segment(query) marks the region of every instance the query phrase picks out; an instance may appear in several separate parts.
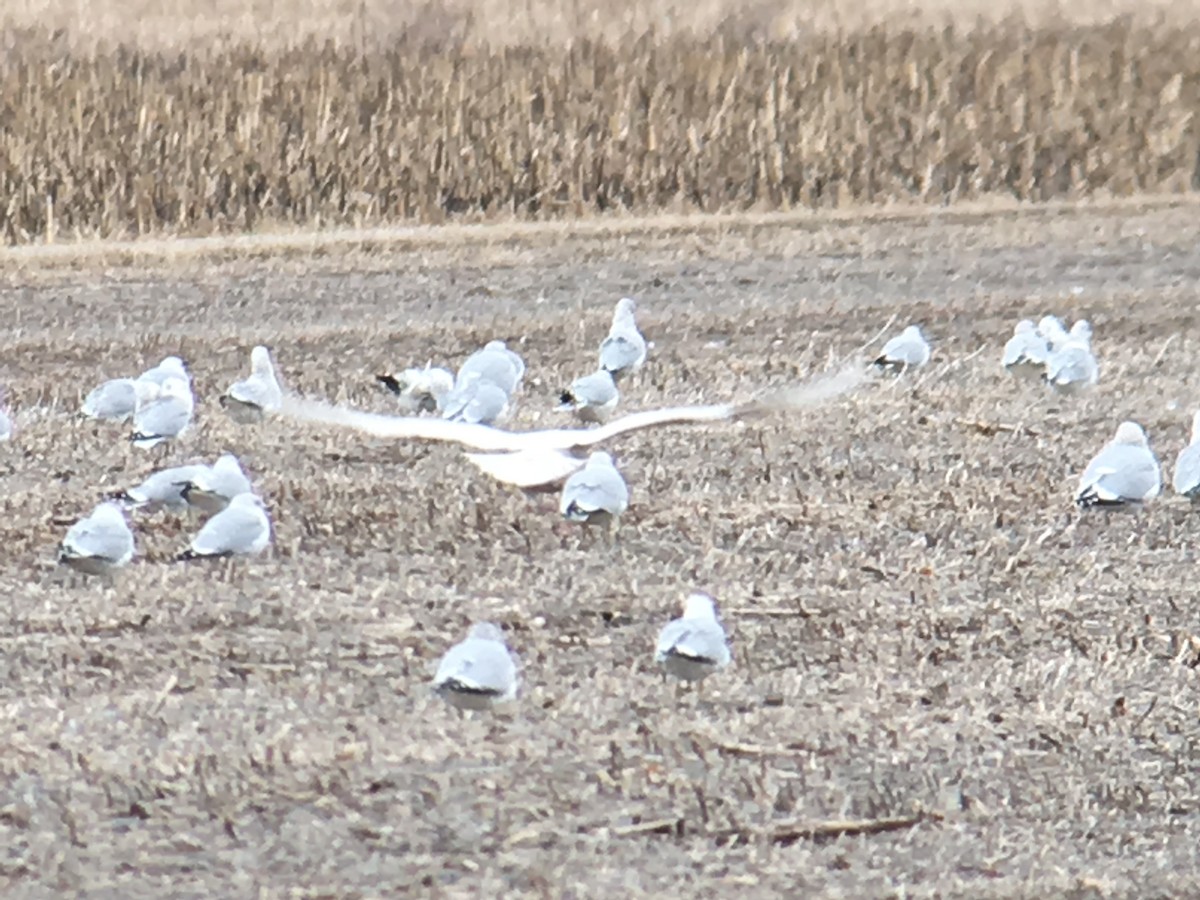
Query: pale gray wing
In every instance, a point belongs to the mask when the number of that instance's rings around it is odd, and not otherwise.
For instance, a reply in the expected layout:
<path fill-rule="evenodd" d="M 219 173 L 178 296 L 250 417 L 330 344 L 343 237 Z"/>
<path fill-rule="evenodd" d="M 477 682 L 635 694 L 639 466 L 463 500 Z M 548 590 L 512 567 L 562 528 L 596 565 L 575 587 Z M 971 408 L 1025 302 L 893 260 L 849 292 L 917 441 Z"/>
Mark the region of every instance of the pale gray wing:
<path fill-rule="evenodd" d="M 600 345 L 599 354 L 600 367 L 611 373 L 619 373 L 636 368 L 644 362 L 646 354 L 646 341 L 634 326 L 610 333 Z"/>
<path fill-rule="evenodd" d="M 513 696 L 516 689 L 516 667 L 506 645 L 496 641 L 468 638 L 450 649 L 440 662 L 434 680 L 435 686 L 456 682 L 468 689 L 491 693 L 501 697 Z"/>
<path fill-rule="evenodd" d="M 231 398 L 241 403 L 252 405 L 264 410 L 271 411 L 278 409 L 282 401 L 282 391 L 274 378 L 255 374 L 248 378 L 234 383 L 229 389 L 228 394 Z"/>
<path fill-rule="evenodd" d="M 1009 367 L 1022 364 L 1045 365 L 1048 353 L 1046 344 L 1035 332 L 1023 332 L 1013 336 L 1006 344 L 1004 349 L 1002 363 L 1005 367 Z"/>
<path fill-rule="evenodd" d="M 818 376 L 809 382 L 770 393 L 748 403 L 668 408 L 632 413 L 593 429 L 552 429 L 529 432 L 511 432 L 486 426 L 435 418 L 389 416 L 366 412 L 285 393 L 281 413 L 291 419 L 341 426 L 379 437 L 451 442 L 482 451 L 509 452 L 528 450 L 571 450 L 594 446 L 628 432 L 670 424 L 699 424 L 777 413 L 793 412 L 813 407 L 855 389 L 866 377 L 861 366 L 850 366 L 837 372 Z"/>
<path fill-rule="evenodd" d="M 1064 347 L 1052 356 L 1047 364 L 1047 380 L 1058 386 L 1094 384 L 1098 377 L 1098 368 L 1093 353 L 1085 346 L 1073 343 Z"/>
<path fill-rule="evenodd" d="M 7 411 L 0 409 L 0 441 L 7 441 L 11 439 L 13 434 L 13 425 L 11 417 Z"/>
<path fill-rule="evenodd" d="M 725 633 L 719 623 L 701 619 L 677 619 L 665 626 L 660 634 L 655 658 L 660 661 L 673 652 L 697 661 L 710 663 L 719 667 L 727 665 L 730 659 L 730 654 Z"/>
<path fill-rule="evenodd" d="M 228 553 L 249 553 L 262 538 L 265 530 L 270 530 L 260 514 L 252 508 L 229 507 L 209 519 L 192 541 L 192 550 L 199 555 L 218 555 Z"/>
<path fill-rule="evenodd" d="M 249 479 L 238 464 L 223 463 L 210 469 L 202 478 L 195 482 L 195 486 L 201 490 L 211 492 L 230 499 L 242 493 L 251 492 L 252 486 Z"/>
<path fill-rule="evenodd" d="M 564 486 L 560 503 L 560 511 L 565 515 L 573 508 L 586 513 L 605 512 L 618 516 L 627 509 L 629 498 L 628 487 L 618 471 L 607 466 L 586 468 L 572 476 Z"/>
<path fill-rule="evenodd" d="M 579 378 L 572 383 L 569 393 L 576 403 L 582 405 L 599 407 L 616 401 L 619 395 L 611 374 L 605 371 L 601 371 Z"/>
<path fill-rule="evenodd" d="M 68 531 L 63 544 L 77 555 L 117 562 L 132 554 L 134 545 L 132 532 L 123 521 L 113 521 L 101 519 L 91 516 L 76 523 Z"/>
<path fill-rule="evenodd" d="M 500 388 L 507 395 L 511 395 L 519 384 L 523 370 L 523 363 L 514 362 L 512 351 L 497 349 L 483 349 L 471 355 L 463 364 L 456 377 L 456 387 L 463 387 L 475 379 L 490 382 Z"/>
<path fill-rule="evenodd" d="M 503 416 L 508 409 L 509 401 L 508 394 L 498 386 L 486 380 L 473 380 L 460 390 L 456 390 L 453 404 L 447 402 L 446 417 L 472 424 L 490 425 Z"/>
<path fill-rule="evenodd" d="M 123 420 L 133 415 L 136 405 L 136 397 L 133 379 L 121 378 L 104 382 L 89 393 L 83 403 L 81 410 L 84 415 L 92 418 L 106 420 Z"/>
<path fill-rule="evenodd" d="M 134 423 L 136 433 L 147 438 L 161 437 L 166 438 L 176 437 L 184 431 L 191 422 L 193 407 L 183 398 L 172 396 L 165 396 L 147 405 L 135 415 Z"/>
<path fill-rule="evenodd" d="M 1173 486 L 1176 493 L 1190 497 L 1200 494 L 1200 443 L 1188 445 L 1178 454 L 1173 475 Z"/>
<path fill-rule="evenodd" d="M 1125 444 L 1108 444 L 1092 459 L 1081 478 L 1077 500 L 1086 503 L 1105 503 L 1139 502 L 1156 496 L 1161 488 L 1161 473 L 1156 459 L 1148 448 Z"/>

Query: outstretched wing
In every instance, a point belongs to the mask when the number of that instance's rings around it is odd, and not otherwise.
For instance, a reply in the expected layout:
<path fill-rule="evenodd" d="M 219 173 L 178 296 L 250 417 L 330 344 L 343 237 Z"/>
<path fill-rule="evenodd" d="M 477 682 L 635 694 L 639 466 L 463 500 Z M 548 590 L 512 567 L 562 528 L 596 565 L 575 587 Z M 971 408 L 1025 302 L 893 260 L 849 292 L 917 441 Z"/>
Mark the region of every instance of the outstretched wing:
<path fill-rule="evenodd" d="M 787 412 L 814 406 L 847 392 L 862 382 L 865 376 L 861 366 L 856 366 L 740 404 L 678 407 L 643 411 L 627 415 L 594 429 L 552 429 L 524 432 L 513 432 L 488 426 L 433 418 L 389 416 L 355 410 L 286 393 L 279 414 L 292 419 L 346 427 L 379 437 L 456 443 L 474 450 L 495 453 L 516 453 L 524 451 L 566 451 L 591 447 L 628 432 L 672 424 L 696 424 L 738 419 L 775 412 Z M 519 461 L 523 464 L 534 457 L 528 456 Z"/>
<path fill-rule="evenodd" d="M 512 485 L 528 491 L 548 490 L 557 488 L 568 478 L 585 465 L 585 460 L 560 450 L 526 450 L 514 452 L 494 453 L 481 453 L 469 452 L 465 454 L 468 460 L 487 475 L 503 483 Z"/>

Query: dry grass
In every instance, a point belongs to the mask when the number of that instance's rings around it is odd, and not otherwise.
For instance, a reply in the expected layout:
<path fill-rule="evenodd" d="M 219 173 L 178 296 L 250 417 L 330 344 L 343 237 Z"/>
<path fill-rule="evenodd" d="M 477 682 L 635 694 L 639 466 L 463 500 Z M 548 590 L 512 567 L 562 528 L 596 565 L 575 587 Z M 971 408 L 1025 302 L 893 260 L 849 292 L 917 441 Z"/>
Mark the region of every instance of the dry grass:
<path fill-rule="evenodd" d="M 869 6 L 879 22 L 840 19 L 824 4 L 702 5 L 686 29 L 657 5 L 628 4 L 623 14 L 596 15 L 598 6 L 540 2 L 459 4 L 219 5 L 215 11 L 180 2 L 174 30 L 150 12 L 131 30 L 109 21 L 125 5 L 101 4 L 92 27 L 82 28 L 67 3 L 17 5 L 7 18 L 0 100 L 7 121 L 0 145 L 0 231 L 8 243 L 171 233 L 197 234 L 461 218 L 554 218 L 613 212 L 825 209 L 898 202 L 947 203 L 993 195 L 1038 200 L 1188 191 L 1196 187 L 1200 141 L 1193 123 L 1200 75 L 1195 16 L 1138 14 L 1111 19 L 1112 4 L 1084 5 L 1077 15 L 1008 15 L 1020 6 L 990 6 L 991 16 L 974 19 L 979 4 L 938 4 L 918 18 L 885 1 Z"/>
<path fill-rule="evenodd" d="M 0 884 L 7 893 L 287 895 L 655 895 L 850 896 L 1185 895 L 1196 892 L 1200 734 L 1195 713 L 1194 511 L 1168 498 L 1133 516 L 1078 516 L 1069 504 L 1073 475 L 1121 417 L 1136 416 L 1165 460 L 1183 443 L 1197 392 L 1194 290 L 1200 234 L 1193 208 L 1059 210 L 952 219 L 735 225 L 694 235 L 646 228 L 637 238 L 481 229 L 476 239 L 276 263 L 263 259 L 145 273 L 140 267 L 61 271 L 42 288 L 23 278 L 0 291 L 14 319 L 0 343 L 1 373 L 23 431 L 3 452 L 0 583 Z M 880 383 L 801 420 L 635 437 L 614 447 L 633 489 L 633 505 L 615 553 L 588 553 L 545 505 L 474 479 L 452 450 L 403 446 L 281 424 L 239 430 L 214 403 L 258 339 L 274 344 L 287 379 L 302 389 L 386 409 L 369 376 L 380 366 L 458 359 L 486 338 L 519 336 L 530 367 L 521 423 L 546 422 L 556 386 L 587 367 L 616 295 L 637 294 L 655 351 L 629 405 L 739 396 L 791 381 L 857 346 L 894 314 L 922 321 L 937 346 L 934 365 L 917 379 Z M 177 351 L 192 361 L 201 398 L 199 426 L 178 457 L 238 450 L 269 499 L 279 538 L 273 554 L 223 576 L 166 561 L 196 523 L 139 518 L 140 559 L 115 588 L 62 586 L 47 566 L 55 540 L 103 489 L 128 484 L 151 467 L 113 432 L 69 418 L 87 384 Z M 525 662 L 526 694 L 512 719 L 461 719 L 427 695 L 430 665 L 472 618 L 503 621 Z M 1093 396 L 1067 403 L 1008 381 L 996 368 L 997 353 L 1016 316 L 1052 310 L 1093 319 L 1105 378 Z M 715 592 L 734 638 L 735 665 L 710 682 L 704 704 L 665 692 L 649 661 L 653 635 L 693 585 Z"/>

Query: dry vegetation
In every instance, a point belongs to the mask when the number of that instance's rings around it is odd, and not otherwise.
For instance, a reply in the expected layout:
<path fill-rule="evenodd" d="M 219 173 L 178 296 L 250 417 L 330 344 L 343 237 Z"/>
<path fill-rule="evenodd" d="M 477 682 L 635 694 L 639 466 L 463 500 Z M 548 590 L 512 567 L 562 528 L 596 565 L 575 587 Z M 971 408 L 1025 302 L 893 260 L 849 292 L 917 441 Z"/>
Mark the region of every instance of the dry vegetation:
<path fill-rule="evenodd" d="M 1191 3 L 1113 18 L 1108 3 L 1057 16 L 1009 5 L 962 4 L 940 3 L 923 16 L 881 0 L 849 18 L 816 3 L 702 4 L 686 20 L 667 6 L 552 2 L 334 3 L 178 4 L 74 3 L 16 3 L 2 21 L 0 173 L 0 232 L 8 243 L 157 232 L 197 233 L 478 217 L 550 218 L 616 211 L 830 208 L 896 201 L 940 203 L 991 195 L 1037 200 L 1193 190 L 1197 183 L 1200 32 Z"/>
<path fill-rule="evenodd" d="M 285 261 L 20 271 L 8 266 L 0 303 L 14 317 L 0 344 L 1 372 L 22 432 L 3 452 L 0 588 L 0 888 L 7 894 L 295 896 L 553 896 L 1182 896 L 1196 892 L 1200 781 L 1194 601 L 1196 512 L 1170 497 L 1133 516 L 1078 515 L 1070 505 L 1073 475 L 1121 417 L 1136 416 L 1165 460 L 1183 443 L 1196 396 L 1198 208 L 1182 205 L 810 223 L 571 237 L 558 228 L 482 229 L 475 240 Z M 656 352 L 628 405 L 741 395 L 800 377 L 859 346 L 896 312 L 923 322 L 936 345 L 935 363 L 918 378 L 876 384 L 797 421 L 642 435 L 613 447 L 633 487 L 633 504 L 615 553 L 589 552 L 548 506 L 477 479 L 451 449 L 395 445 L 281 423 L 247 429 L 229 424 L 214 401 L 258 339 L 274 344 L 285 376 L 300 389 L 387 409 L 369 378 L 381 366 L 456 360 L 491 336 L 519 338 L 530 368 L 520 425 L 547 421 L 555 387 L 587 366 L 615 296 L 637 294 Z M 50 566 L 55 540 L 106 489 L 126 485 L 152 467 L 113 430 L 70 418 L 88 384 L 179 351 L 192 362 L 201 399 L 198 427 L 174 458 L 238 450 L 269 499 L 279 538 L 272 554 L 223 574 L 167 561 L 196 523 L 159 516 L 137 519 L 140 559 L 114 588 L 63 585 Z M 1068 403 L 1007 380 L 995 360 L 1015 317 L 1048 310 L 1092 318 L 1105 378 L 1093 395 Z M 525 664 L 526 692 L 513 718 L 460 718 L 427 693 L 432 664 L 472 618 L 502 621 Z M 703 703 L 664 688 L 649 661 L 654 633 L 693 585 L 715 591 L 734 639 L 735 665 L 709 682 Z"/>

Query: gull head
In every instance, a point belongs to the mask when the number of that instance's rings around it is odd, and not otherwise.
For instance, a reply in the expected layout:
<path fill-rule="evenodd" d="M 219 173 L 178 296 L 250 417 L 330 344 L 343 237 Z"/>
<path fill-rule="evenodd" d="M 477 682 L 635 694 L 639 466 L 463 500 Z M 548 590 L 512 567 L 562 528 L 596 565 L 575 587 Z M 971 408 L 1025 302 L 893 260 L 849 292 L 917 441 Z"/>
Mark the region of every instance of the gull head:
<path fill-rule="evenodd" d="M 1131 421 L 1124 421 L 1118 427 L 1112 443 L 1135 446 L 1148 446 L 1148 441 L 1145 433 L 1141 426 Z"/>
<path fill-rule="evenodd" d="M 189 376 L 183 360 L 177 356 L 167 356 L 159 364 L 157 368 L 164 370 L 178 377 L 187 380 Z"/>
<path fill-rule="evenodd" d="M 1072 338 L 1084 341 L 1089 341 L 1092 337 L 1092 327 L 1088 321 L 1082 319 L 1073 323 L 1069 333 Z"/>
<path fill-rule="evenodd" d="M 258 345 L 253 348 L 251 352 L 251 369 L 253 373 L 262 375 L 273 374 L 273 366 L 268 348 L 262 345 Z"/>
<path fill-rule="evenodd" d="M 114 501 L 109 501 L 100 504 L 94 509 L 90 517 L 92 521 L 98 524 L 117 524 L 126 525 L 126 520 L 124 511 L 121 505 Z"/>
<path fill-rule="evenodd" d="M 637 306 L 636 302 L 633 298 L 625 297 L 619 300 L 616 306 L 613 316 L 614 323 L 619 322 L 632 321 L 636 312 Z"/>
<path fill-rule="evenodd" d="M 1018 322 L 1014 328 L 1014 335 L 1019 335 L 1027 333 L 1036 332 L 1037 328 L 1034 322 L 1028 319 L 1023 319 Z"/>
<path fill-rule="evenodd" d="M 594 451 L 589 455 L 586 466 L 590 468 L 595 467 L 615 467 L 613 459 L 611 455 L 604 451 Z"/>
<path fill-rule="evenodd" d="M 265 503 L 262 498 L 251 492 L 247 491 L 237 495 L 230 500 L 229 504 L 229 508 L 256 508 L 261 510 L 265 510 Z"/>
<path fill-rule="evenodd" d="M 716 619 L 715 606 L 715 600 L 711 595 L 698 591 L 690 594 L 685 601 L 684 618 L 700 618 L 712 620 Z"/>
<path fill-rule="evenodd" d="M 472 639 L 483 640 L 498 642 L 502 644 L 506 643 L 502 629 L 494 623 L 485 621 L 476 623 L 471 627 L 468 633 L 468 638 Z"/>

